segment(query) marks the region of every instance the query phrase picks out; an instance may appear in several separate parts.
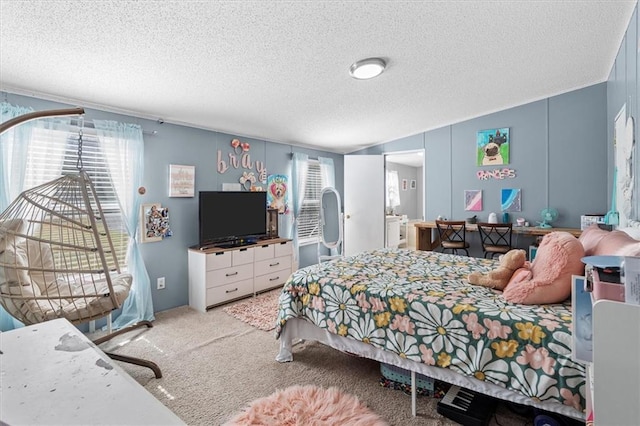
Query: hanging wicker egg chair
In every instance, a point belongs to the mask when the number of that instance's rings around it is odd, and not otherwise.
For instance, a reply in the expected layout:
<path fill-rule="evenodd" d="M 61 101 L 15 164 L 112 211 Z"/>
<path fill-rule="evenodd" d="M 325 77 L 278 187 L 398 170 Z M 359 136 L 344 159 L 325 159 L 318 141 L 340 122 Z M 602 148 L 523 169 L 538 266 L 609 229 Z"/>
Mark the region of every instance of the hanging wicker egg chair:
<path fill-rule="evenodd" d="M 63 317 L 75 325 L 104 317 L 120 307 L 129 293 L 132 281 L 132 275 L 121 273 L 112 238 L 128 238 L 128 235 L 115 236 L 110 233 L 94 187 L 87 173 L 81 169 L 77 174 L 71 174 L 25 191 L 18 196 L 0 216 L 0 304 L 14 317 L 27 325 Z M 161 377 L 160 368 L 153 362 L 116 354 L 108 353 L 112 358 L 151 368 L 157 377 Z M 119 334 L 140 326 L 151 326 L 151 322 L 143 321 L 133 326 L 125 328 L 94 341 L 100 344 Z"/>

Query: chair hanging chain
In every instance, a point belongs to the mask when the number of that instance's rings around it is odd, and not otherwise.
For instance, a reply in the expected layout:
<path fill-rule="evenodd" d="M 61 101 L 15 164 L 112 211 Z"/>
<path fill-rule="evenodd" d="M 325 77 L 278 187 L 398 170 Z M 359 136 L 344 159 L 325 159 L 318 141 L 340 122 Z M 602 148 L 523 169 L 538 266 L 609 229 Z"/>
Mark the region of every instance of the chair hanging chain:
<path fill-rule="evenodd" d="M 81 123 L 79 131 L 78 141 L 77 156 L 77 163 L 76 165 L 77 169 L 81 171 L 83 168 L 82 155 L 83 133 L 82 126 L 83 128 L 83 121 L 81 117 Z"/>

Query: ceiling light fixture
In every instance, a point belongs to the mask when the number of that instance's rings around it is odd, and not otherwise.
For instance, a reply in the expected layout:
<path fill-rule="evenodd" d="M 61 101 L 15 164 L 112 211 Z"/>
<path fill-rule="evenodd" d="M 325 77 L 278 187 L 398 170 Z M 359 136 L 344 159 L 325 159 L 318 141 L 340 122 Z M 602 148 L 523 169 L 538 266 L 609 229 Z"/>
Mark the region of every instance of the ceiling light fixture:
<path fill-rule="evenodd" d="M 385 69 L 386 63 L 383 59 L 379 58 L 369 58 L 358 61 L 351 65 L 350 70 L 350 74 L 353 78 L 360 79 L 368 79 L 373 78 L 381 74 Z"/>

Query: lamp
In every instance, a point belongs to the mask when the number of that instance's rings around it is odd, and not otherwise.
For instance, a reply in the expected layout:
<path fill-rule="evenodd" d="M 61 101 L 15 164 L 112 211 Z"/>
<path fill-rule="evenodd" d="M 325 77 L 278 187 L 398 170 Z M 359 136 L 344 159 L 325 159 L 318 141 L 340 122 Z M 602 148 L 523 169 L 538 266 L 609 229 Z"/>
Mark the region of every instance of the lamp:
<path fill-rule="evenodd" d="M 386 62 L 380 58 L 369 58 L 358 61 L 351 65 L 350 70 L 350 74 L 353 78 L 360 79 L 368 79 L 373 78 L 381 74 L 384 70 L 386 66 Z"/>

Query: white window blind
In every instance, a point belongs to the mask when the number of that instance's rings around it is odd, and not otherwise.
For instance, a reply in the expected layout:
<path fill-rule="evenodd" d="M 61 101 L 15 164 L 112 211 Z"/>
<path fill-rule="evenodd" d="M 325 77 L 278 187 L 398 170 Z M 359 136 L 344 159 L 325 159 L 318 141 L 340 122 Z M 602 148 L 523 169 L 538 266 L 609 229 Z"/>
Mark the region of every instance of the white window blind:
<path fill-rule="evenodd" d="M 50 181 L 67 174 L 78 173 L 78 162 L 79 128 L 74 125 L 69 128 L 53 129 L 49 128 L 34 128 L 29 146 L 29 150 L 25 176 L 25 188 L 30 188 Z M 126 267 L 126 256 L 129 239 L 112 178 L 106 156 L 101 148 L 97 137 L 93 131 L 83 131 L 82 140 L 82 168 L 90 177 L 95 188 L 116 253 L 121 268 Z M 106 238 L 102 243 L 106 249 Z"/>
<path fill-rule="evenodd" d="M 304 198 L 302 202 L 300 217 L 298 219 L 298 236 L 300 244 L 307 244 L 316 242 L 319 235 L 319 225 L 320 194 L 323 187 L 323 180 L 321 174 L 319 161 L 315 160 L 309 160 L 307 167 L 306 186 L 305 184 Z"/>

